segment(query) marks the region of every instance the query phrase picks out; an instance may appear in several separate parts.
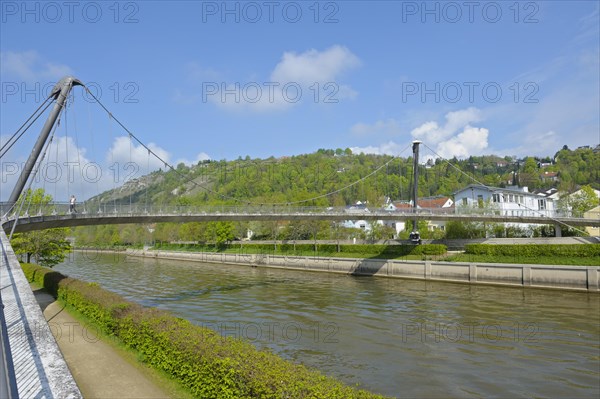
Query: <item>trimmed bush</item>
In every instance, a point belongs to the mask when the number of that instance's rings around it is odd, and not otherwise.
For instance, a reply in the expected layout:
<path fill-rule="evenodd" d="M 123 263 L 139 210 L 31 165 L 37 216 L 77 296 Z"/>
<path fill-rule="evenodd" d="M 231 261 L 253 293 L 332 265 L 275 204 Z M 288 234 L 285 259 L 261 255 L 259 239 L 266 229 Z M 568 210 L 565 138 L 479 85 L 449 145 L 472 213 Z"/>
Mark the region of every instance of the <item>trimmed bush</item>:
<path fill-rule="evenodd" d="M 502 245 L 484 244 L 467 244 L 465 247 L 465 253 L 475 255 L 510 256 L 534 257 L 543 256 L 566 257 L 600 257 L 600 244 L 551 244 L 547 245 L 543 244 Z"/>
<path fill-rule="evenodd" d="M 102 289 L 98 284 L 88 283 L 67 277 L 53 270 L 30 264 L 21 264 L 27 279 L 44 287 L 47 291 L 87 317 L 106 333 L 118 337 L 125 345 L 138 351 L 143 361 L 173 377 L 199 398 L 312 398 L 383 398 L 383 396 L 349 387 L 334 379 L 323 375 L 317 371 L 287 361 L 270 352 L 256 349 L 250 342 L 230 337 L 223 337 L 210 329 L 194 325 L 188 321 L 174 316 L 165 311 L 145 307 L 128 301 L 116 294 Z"/>
<path fill-rule="evenodd" d="M 337 253 L 353 254 L 374 256 L 375 255 L 399 256 L 416 255 L 444 255 L 447 251 L 447 247 L 441 244 L 407 245 L 346 244 L 339 245 L 339 253 L 337 244 L 317 244 L 317 253 L 326 256 L 333 256 Z M 224 245 L 220 250 L 240 249 L 245 252 L 252 253 L 257 252 L 274 254 L 279 253 L 299 254 L 315 252 L 315 244 L 289 244 L 291 243 L 277 244 L 276 252 L 273 244 L 251 244 L 246 243 L 242 245 L 236 243 Z M 157 244 L 154 249 L 182 251 L 207 252 L 215 252 L 219 250 L 213 246 L 201 244 Z"/>

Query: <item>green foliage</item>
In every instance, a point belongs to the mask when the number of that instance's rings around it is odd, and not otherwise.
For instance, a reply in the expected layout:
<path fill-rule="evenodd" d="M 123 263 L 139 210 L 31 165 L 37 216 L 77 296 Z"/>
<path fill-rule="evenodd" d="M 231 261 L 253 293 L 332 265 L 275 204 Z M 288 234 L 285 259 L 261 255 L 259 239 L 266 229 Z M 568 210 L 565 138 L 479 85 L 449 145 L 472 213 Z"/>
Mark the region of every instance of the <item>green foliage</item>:
<path fill-rule="evenodd" d="M 412 158 L 394 158 L 386 155 L 354 154 L 348 149 L 318 149 L 315 153 L 280 158 L 254 159 L 247 157 L 229 161 L 206 161 L 190 167 L 180 164 L 177 168 L 178 172 L 155 172 L 148 176 L 148 187 L 132 195 L 134 204 L 147 198 L 152 204 L 201 206 L 212 205 L 233 205 L 285 203 L 301 206 L 340 207 L 367 200 L 369 209 L 380 208 L 388 197 L 394 200 L 410 200 L 411 177 L 413 172 Z M 235 224 L 235 229 L 214 223 L 158 224 L 151 238 L 140 230 L 128 231 L 124 226 L 92 227 L 86 232 L 74 229 L 78 244 L 90 245 L 94 242 L 104 245 L 108 243 L 138 245 L 154 241 L 189 241 L 226 243 L 233 238 L 244 238 L 247 229 L 254 231 L 256 239 L 306 240 L 363 238 L 368 239 L 385 238 L 390 232 L 377 226 L 369 235 L 337 228 L 330 223 L 295 222 L 248 222 Z M 446 161 L 438 160 L 428 163 L 428 167 L 420 166 L 419 196 L 450 195 L 473 182 L 472 178 L 489 185 L 502 187 L 511 180 L 511 173 L 517 169 L 517 161 L 509 157 L 486 155 Z M 581 184 L 600 189 L 600 153 L 583 148 L 572 151 L 566 148 L 557 152 L 555 165 L 539 167 L 538 162 L 551 163 L 554 159 L 528 157 L 520 164 L 518 176 L 522 184 L 532 188 L 548 188 L 560 185 L 560 189 L 572 192 Z M 472 238 L 485 237 L 485 226 L 474 224 L 451 224 L 446 238 Z M 101 195 L 103 201 L 127 202 L 118 189 Z M 539 176 L 545 171 L 558 172 L 560 182 L 542 181 Z M 440 238 L 441 232 L 430 233 L 424 228 L 418 228 L 423 238 Z M 363 180 L 358 184 L 352 184 L 381 167 L 381 171 Z M 505 231 L 498 234 L 509 236 L 519 232 Z M 307 202 L 297 203 L 310 198 L 317 198 Z"/>
<path fill-rule="evenodd" d="M 222 246 L 227 243 L 233 240 L 235 237 L 234 233 L 235 227 L 233 222 L 217 222 L 215 228 L 215 242 L 217 246 Z"/>
<path fill-rule="evenodd" d="M 208 252 L 234 250 L 245 251 L 249 253 L 260 253 L 298 255 L 312 253 L 321 256 L 335 256 L 340 253 L 361 256 L 374 256 L 381 255 L 387 257 L 396 257 L 412 255 L 442 255 L 446 253 L 447 247 L 441 244 L 409 245 L 396 245 L 354 244 L 343 245 L 331 244 L 312 244 L 299 244 L 287 243 L 278 245 L 276 250 L 274 244 L 231 244 L 217 247 L 199 244 L 177 244 L 157 243 L 154 249 L 167 250 L 178 250 L 198 252 Z"/>
<path fill-rule="evenodd" d="M 579 148 L 573 151 L 569 150 L 566 146 L 555 154 L 556 164 L 556 169 L 559 173 L 560 177 L 560 185 L 559 189 L 570 192 L 574 191 L 577 186 L 585 185 L 589 185 L 593 188 L 600 189 L 600 152 L 593 152 L 593 150 L 588 148 Z"/>
<path fill-rule="evenodd" d="M 68 229 L 63 228 L 15 234 L 11 240 L 11 244 L 14 250 L 17 255 L 30 255 L 36 263 L 40 264 L 47 267 L 51 267 L 65 260 L 66 254 L 70 252 L 71 248 L 70 244 L 66 239 Z"/>
<path fill-rule="evenodd" d="M 11 245 L 17 255 L 27 255 L 32 257 L 35 262 L 44 266 L 51 267 L 63 261 L 71 249 L 70 243 L 66 239 L 69 230 L 66 228 L 57 228 L 53 229 L 14 234 L 11 240 Z M 44 208 L 52 201 L 52 196 L 45 194 L 44 189 L 37 189 L 34 191 L 28 190 L 25 194 L 25 203 L 33 209 Z"/>
<path fill-rule="evenodd" d="M 485 238 L 485 229 L 482 223 L 476 222 L 471 222 L 449 221 L 446 225 L 446 239 L 464 239 Z"/>
<path fill-rule="evenodd" d="M 514 245 L 469 244 L 465 246 L 465 254 L 482 255 L 505 256 L 513 256 L 518 255 L 522 257 L 552 256 L 557 257 L 600 257 L 600 244 L 579 244 L 573 245 L 563 244 L 541 245 L 536 244 Z"/>
<path fill-rule="evenodd" d="M 52 270 L 29 264 L 23 264 L 23 269 L 28 279 L 41 285 L 69 306 L 84 315 L 104 331 L 119 338 L 125 345 L 138 351 L 143 361 L 173 377 L 198 398 L 288 398 L 381 398 L 382 396 L 349 387 L 332 378 L 324 376 L 318 372 L 287 361 L 267 351 L 258 350 L 248 342 L 230 337 L 223 337 L 208 328 L 201 327 L 157 309 L 149 309 L 128 301 L 116 294 L 104 290 L 96 284 L 91 284 L 66 277 Z"/>
<path fill-rule="evenodd" d="M 573 216 L 582 217 L 585 212 L 599 205 L 599 199 L 591 186 L 588 185 L 581 187 L 581 192 L 576 194 L 572 196 L 570 203 L 571 209 L 572 207 Z"/>

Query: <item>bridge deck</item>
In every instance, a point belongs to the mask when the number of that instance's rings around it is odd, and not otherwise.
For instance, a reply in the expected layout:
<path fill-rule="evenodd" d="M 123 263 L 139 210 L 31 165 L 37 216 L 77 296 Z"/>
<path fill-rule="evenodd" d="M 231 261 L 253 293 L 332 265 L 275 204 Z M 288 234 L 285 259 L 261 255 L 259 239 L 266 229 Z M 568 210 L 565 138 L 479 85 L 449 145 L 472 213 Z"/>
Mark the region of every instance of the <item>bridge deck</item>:
<path fill-rule="evenodd" d="M 359 220 L 376 220 L 399 221 L 413 220 L 444 221 L 471 221 L 497 223 L 552 224 L 563 224 L 580 227 L 588 226 L 600 227 L 600 219 L 590 219 L 570 217 L 558 213 L 547 214 L 525 210 L 513 215 L 502 214 L 498 211 L 486 209 L 464 209 L 458 208 L 453 211 L 444 208 L 426 209 L 422 208 L 396 211 L 335 208 L 276 206 L 228 206 L 196 207 L 174 206 L 114 205 L 102 204 L 101 207 L 82 204 L 78 213 L 69 213 L 67 204 L 49 204 L 20 216 L 14 232 L 23 232 L 58 227 L 67 227 L 109 224 L 147 223 L 173 222 L 177 223 L 196 222 L 229 221 L 310 220 L 329 220 L 336 221 Z M 15 217 L 5 215 L 2 224 L 5 231 L 12 229 Z"/>

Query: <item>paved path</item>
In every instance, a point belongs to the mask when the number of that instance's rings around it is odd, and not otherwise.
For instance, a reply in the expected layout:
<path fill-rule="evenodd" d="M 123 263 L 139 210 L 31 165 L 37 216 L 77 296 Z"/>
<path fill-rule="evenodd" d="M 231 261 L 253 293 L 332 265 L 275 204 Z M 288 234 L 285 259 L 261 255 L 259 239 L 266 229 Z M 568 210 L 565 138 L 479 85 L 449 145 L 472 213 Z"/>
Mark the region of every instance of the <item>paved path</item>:
<path fill-rule="evenodd" d="M 169 398 L 167 394 L 157 386 L 141 371 L 122 357 L 113 347 L 98 339 L 96 330 L 88 328 L 75 319 L 50 295 L 37 289 L 35 295 L 53 334 L 60 348 L 77 384 L 85 398 L 134 398 L 138 399 L 155 398 Z"/>

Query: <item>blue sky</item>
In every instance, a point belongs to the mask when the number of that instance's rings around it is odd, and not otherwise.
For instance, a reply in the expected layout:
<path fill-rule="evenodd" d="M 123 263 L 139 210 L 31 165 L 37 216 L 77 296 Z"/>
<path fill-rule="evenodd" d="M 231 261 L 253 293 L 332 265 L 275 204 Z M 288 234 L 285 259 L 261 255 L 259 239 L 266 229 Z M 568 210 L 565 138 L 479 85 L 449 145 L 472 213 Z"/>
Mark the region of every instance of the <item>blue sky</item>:
<path fill-rule="evenodd" d="M 404 149 L 416 138 L 443 157 L 489 154 L 508 155 L 552 155 L 563 146 L 597 145 L 600 140 L 600 50 L 599 1 L 446 2 L 378 1 L 215 2 L 209 1 L 49 2 L 2 1 L 0 37 L 2 95 L 0 133 L 4 142 L 39 105 L 44 89 L 65 75 L 73 75 L 89 85 L 118 119 L 171 162 L 194 162 L 200 159 L 264 158 L 312 152 L 320 148 L 351 148 L 356 151 L 409 155 Z M 64 128 L 61 151 L 90 160 L 147 162 L 145 152 L 125 138 L 123 133 L 80 90 L 75 88 L 68 127 Z M 6 156 L 12 160 L 23 160 L 40 128 L 36 128 Z"/>

